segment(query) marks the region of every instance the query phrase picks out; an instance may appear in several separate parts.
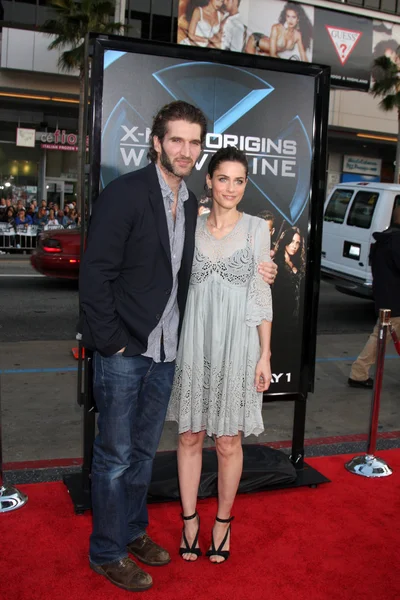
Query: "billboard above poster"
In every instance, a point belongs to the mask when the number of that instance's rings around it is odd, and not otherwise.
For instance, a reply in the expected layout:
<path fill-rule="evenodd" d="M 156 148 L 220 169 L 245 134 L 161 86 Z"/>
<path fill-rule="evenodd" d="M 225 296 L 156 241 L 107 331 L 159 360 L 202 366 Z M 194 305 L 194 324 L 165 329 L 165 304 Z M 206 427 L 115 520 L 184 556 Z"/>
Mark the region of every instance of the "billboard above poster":
<path fill-rule="evenodd" d="M 314 61 L 331 65 L 331 80 L 332 84 L 354 89 L 369 90 L 370 79 L 373 21 L 366 18 L 328 10 L 318 9 L 315 13 L 315 20 Z"/>
<path fill-rule="evenodd" d="M 333 10 L 326 10 L 296 2 L 286 2 L 282 0 L 180 0 L 179 7 L 177 40 L 179 44 L 203 47 L 212 47 L 250 54 L 329 65 L 331 69 L 331 81 L 332 85 L 367 91 L 369 89 L 373 39 L 373 20 Z"/>

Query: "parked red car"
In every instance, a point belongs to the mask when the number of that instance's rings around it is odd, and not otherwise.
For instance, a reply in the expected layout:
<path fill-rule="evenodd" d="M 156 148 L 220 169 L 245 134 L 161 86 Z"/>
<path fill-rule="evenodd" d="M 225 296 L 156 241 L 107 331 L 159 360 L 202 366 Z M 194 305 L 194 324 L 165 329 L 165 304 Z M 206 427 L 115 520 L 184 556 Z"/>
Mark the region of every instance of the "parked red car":
<path fill-rule="evenodd" d="M 81 234 L 79 229 L 61 229 L 46 231 L 40 234 L 38 241 L 37 247 L 31 255 L 31 263 L 34 269 L 40 273 L 50 277 L 74 279 L 78 279 L 79 273 L 80 252 Z"/>

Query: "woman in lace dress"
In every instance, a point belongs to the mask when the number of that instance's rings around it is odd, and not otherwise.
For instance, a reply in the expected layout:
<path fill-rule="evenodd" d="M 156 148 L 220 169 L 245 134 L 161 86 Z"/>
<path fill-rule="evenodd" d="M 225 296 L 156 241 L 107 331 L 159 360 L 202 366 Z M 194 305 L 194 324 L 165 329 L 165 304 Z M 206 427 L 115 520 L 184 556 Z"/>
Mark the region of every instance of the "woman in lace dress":
<path fill-rule="evenodd" d="M 229 555 L 231 510 L 241 476 L 243 460 L 242 435 L 259 434 L 263 431 L 262 408 L 262 395 L 271 382 L 270 347 L 272 312 L 271 290 L 256 269 L 260 262 L 270 260 L 270 236 L 267 223 L 262 219 L 239 212 L 237 208 L 243 196 L 247 182 L 248 166 L 245 154 L 232 146 L 217 152 L 209 163 L 207 183 L 212 199 L 211 213 L 198 216 L 192 273 L 177 357 L 175 378 L 166 419 L 177 421 L 179 426 L 178 467 L 184 525 L 180 553 L 185 560 L 195 560 L 201 554 L 198 543 L 199 517 L 196 511 L 196 504 L 201 471 L 203 442 L 206 434 L 215 438 L 218 460 L 218 507 L 216 521 L 213 529 L 211 548 L 207 553 L 212 562 L 223 562 Z"/>

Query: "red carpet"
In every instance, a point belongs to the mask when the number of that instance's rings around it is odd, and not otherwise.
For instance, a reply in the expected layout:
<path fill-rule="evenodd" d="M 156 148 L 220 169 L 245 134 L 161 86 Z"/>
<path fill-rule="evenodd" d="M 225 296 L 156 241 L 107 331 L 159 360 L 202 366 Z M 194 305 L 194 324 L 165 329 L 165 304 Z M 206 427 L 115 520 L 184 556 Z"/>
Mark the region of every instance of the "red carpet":
<path fill-rule="evenodd" d="M 225 565 L 211 565 L 204 556 L 194 564 L 186 564 L 179 558 L 177 550 L 181 527 L 178 503 L 150 505 L 151 534 L 172 553 L 172 563 L 166 567 L 149 568 L 156 584 L 151 590 L 142 594 L 150 600 L 327 600 L 400 600 L 399 552 L 400 542 L 400 449 L 378 452 L 395 471 L 389 478 L 371 480 L 348 473 L 343 466 L 348 457 L 340 456 L 312 459 L 306 461 L 333 481 L 316 489 L 304 488 L 239 496 L 236 501 L 232 529 L 232 556 Z M 9 600 L 105 600 L 132 597 L 129 593 L 118 589 L 90 570 L 87 563 L 88 539 L 91 527 L 91 515 L 75 516 L 66 488 L 62 483 L 19 485 L 29 496 L 29 504 L 17 511 L 0 516 L 1 557 L 0 562 L 0 597 Z M 217 503 L 213 499 L 200 502 L 199 509 L 202 520 L 200 543 L 206 550 Z"/>

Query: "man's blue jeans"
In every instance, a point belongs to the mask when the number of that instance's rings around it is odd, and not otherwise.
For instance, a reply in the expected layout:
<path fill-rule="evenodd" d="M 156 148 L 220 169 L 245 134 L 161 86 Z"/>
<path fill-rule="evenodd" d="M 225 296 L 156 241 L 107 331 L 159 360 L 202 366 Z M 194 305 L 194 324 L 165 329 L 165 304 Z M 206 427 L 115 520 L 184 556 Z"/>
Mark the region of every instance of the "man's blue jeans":
<path fill-rule="evenodd" d="M 162 432 L 173 380 L 175 363 L 156 363 L 150 358 L 140 356 L 124 357 L 121 353 L 105 359 L 97 352 L 93 356 L 94 376 L 94 396 L 99 411 L 98 422 L 98 431 L 93 450 L 92 485 L 93 530 L 90 541 L 90 561 L 97 565 L 115 562 L 127 556 L 126 545 L 143 534 L 148 524 L 148 515 L 146 501 L 148 488 L 151 478 L 153 461 Z"/>

